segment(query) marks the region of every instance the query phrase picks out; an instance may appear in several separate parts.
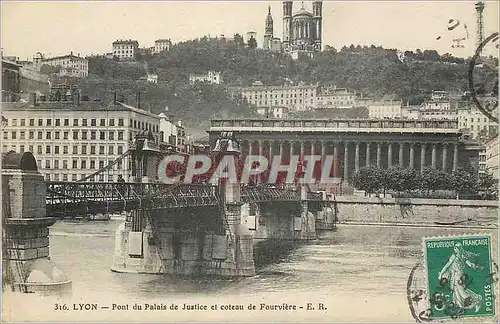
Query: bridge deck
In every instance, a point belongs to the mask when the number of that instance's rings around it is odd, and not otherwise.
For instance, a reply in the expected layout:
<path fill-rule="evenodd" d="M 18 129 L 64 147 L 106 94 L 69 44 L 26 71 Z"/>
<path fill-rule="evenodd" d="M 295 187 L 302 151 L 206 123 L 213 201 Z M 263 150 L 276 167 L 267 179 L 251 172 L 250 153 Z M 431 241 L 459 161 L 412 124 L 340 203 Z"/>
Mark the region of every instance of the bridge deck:
<path fill-rule="evenodd" d="M 211 206 L 216 206 L 220 203 L 218 191 L 218 186 L 210 184 L 186 184 L 172 185 L 152 183 L 81 182 L 46 182 L 47 199 L 47 216 L 56 217 L 68 217 L 74 215 L 81 215 L 103 213 L 113 213 L 132 210 L 141 207 L 151 209 L 164 209 Z M 249 202 L 299 201 L 300 197 L 296 191 L 262 185 L 253 187 L 242 186 L 242 201 Z M 322 195 L 315 193 L 308 193 L 307 200 L 320 201 Z"/>

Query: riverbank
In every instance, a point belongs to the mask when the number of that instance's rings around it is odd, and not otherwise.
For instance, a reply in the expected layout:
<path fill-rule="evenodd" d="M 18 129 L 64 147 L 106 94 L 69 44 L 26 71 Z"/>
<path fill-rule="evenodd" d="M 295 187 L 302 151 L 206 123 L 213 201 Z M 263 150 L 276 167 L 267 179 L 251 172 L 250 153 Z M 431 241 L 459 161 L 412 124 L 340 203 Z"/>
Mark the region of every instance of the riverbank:
<path fill-rule="evenodd" d="M 420 228 L 425 228 L 448 229 L 498 229 L 498 224 L 484 226 L 476 225 L 470 224 L 472 225 L 465 225 L 461 224 L 457 225 L 449 225 L 429 224 L 425 224 L 405 223 L 401 222 L 397 223 L 364 222 L 350 221 L 343 221 L 345 222 L 340 222 L 336 224 L 338 227 L 347 226 L 361 226 L 384 227 L 397 227 Z"/>

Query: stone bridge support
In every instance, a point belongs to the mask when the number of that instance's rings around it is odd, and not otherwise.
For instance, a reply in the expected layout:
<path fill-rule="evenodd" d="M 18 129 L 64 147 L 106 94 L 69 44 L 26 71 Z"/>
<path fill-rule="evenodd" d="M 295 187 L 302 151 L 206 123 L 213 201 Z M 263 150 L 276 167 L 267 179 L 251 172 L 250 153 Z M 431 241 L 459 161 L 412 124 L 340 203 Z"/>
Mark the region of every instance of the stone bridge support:
<path fill-rule="evenodd" d="M 4 284 L 9 286 L 12 290 L 25 293 L 34 292 L 45 294 L 71 294 L 71 282 L 62 271 L 49 260 L 49 227 L 55 223 L 54 219 L 46 217 L 46 188 L 43 176 L 38 172 L 35 157 L 30 153 L 20 153 L 10 152 L 2 155 L 2 191 L 3 239 L 3 272 Z"/>

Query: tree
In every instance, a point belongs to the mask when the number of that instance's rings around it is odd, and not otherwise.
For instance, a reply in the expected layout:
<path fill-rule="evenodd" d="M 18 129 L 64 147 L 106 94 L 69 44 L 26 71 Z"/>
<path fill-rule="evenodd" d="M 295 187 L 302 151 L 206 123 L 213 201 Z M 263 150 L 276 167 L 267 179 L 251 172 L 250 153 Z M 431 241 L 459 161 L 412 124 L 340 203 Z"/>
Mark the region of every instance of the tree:
<path fill-rule="evenodd" d="M 373 166 L 365 166 L 355 171 L 351 179 L 353 186 L 359 190 L 363 190 L 369 194 L 381 189 L 383 184 L 382 180 L 384 177 L 384 170 Z"/>
<path fill-rule="evenodd" d="M 452 179 L 450 175 L 444 171 L 435 169 L 427 166 L 423 170 L 421 176 L 421 181 L 422 189 L 427 190 L 427 194 L 431 191 L 442 190 L 447 190 L 452 188 Z"/>
<path fill-rule="evenodd" d="M 478 189 L 485 197 L 494 199 L 497 197 L 494 194 L 495 189 L 497 189 L 498 182 L 489 171 L 484 173 L 480 173 L 479 175 L 478 182 Z"/>
<path fill-rule="evenodd" d="M 472 170 L 467 170 L 460 168 L 453 172 L 452 177 L 452 182 L 454 187 L 458 194 L 468 194 L 468 195 L 476 193 L 478 188 L 478 179 Z"/>
<path fill-rule="evenodd" d="M 252 36 L 251 37 L 248 41 L 248 47 L 252 49 L 258 48 L 257 47 L 257 43 L 256 39 Z"/>

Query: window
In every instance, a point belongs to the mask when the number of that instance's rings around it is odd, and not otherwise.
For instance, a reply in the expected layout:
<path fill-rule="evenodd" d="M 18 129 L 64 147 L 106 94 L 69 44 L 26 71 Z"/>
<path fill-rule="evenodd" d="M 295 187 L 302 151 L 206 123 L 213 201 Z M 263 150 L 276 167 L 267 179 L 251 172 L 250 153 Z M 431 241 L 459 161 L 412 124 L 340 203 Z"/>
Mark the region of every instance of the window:
<path fill-rule="evenodd" d="M 104 174 L 100 174 L 99 176 L 99 180 L 100 182 L 104 182 Z"/>
<path fill-rule="evenodd" d="M 64 126 L 69 126 L 69 119 L 64 119 Z"/>
<path fill-rule="evenodd" d="M 96 119 L 91 119 L 91 126 L 96 126 L 97 122 L 96 124 Z"/>
<path fill-rule="evenodd" d="M 63 146 L 63 154 L 68 154 L 68 146 Z"/>
<path fill-rule="evenodd" d="M 12 126 L 17 126 L 17 119 L 12 119 Z"/>
<path fill-rule="evenodd" d="M 63 133 L 63 139 L 67 140 L 69 135 L 69 133 L 70 132 L 66 131 L 64 132 Z"/>
<path fill-rule="evenodd" d="M 29 126 L 34 126 L 35 124 L 34 119 L 30 119 L 29 122 Z"/>
<path fill-rule="evenodd" d="M 78 140 L 78 131 L 73 131 L 73 140 Z"/>
<path fill-rule="evenodd" d="M 78 161 L 75 159 L 73 159 L 72 162 L 72 167 L 73 169 L 77 169 Z"/>
<path fill-rule="evenodd" d="M 100 169 L 104 168 L 104 161 L 99 161 L 99 169 Z"/>
<path fill-rule="evenodd" d="M 78 154 L 78 146 L 76 145 L 73 146 L 72 154 Z"/>
<path fill-rule="evenodd" d="M 29 139 L 34 139 L 34 131 L 29 131 Z"/>
<path fill-rule="evenodd" d="M 92 160 L 90 162 L 90 169 L 95 169 L 95 162 L 96 161 Z"/>
<path fill-rule="evenodd" d="M 82 119 L 82 126 L 87 126 L 87 119 Z"/>
<path fill-rule="evenodd" d="M 51 165 L 50 164 L 50 160 L 46 160 L 45 163 L 45 167 L 46 169 L 50 169 Z"/>
<path fill-rule="evenodd" d="M 58 119 L 55 119 L 55 126 L 60 126 L 60 119 L 56 118 Z"/>
<path fill-rule="evenodd" d="M 37 154 L 42 154 L 42 147 L 43 146 L 39 145 L 37 147 Z"/>
<path fill-rule="evenodd" d="M 81 163 L 81 169 L 86 169 L 86 160 L 82 160 Z"/>
<path fill-rule="evenodd" d="M 72 174 L 72 181 L 77 181 L 77 174 Z"/>
<path fill-rule="evenodd" d="M 108 150 L 108 154 L 111 155 L 115 154 L 114 153 L 114 146 L 110 145 Z"/>
<path fill-rule="evenodd" d="M 105 140 L 105 132 L 104 131 L 100 131 L 100 140 Z"/>
<path fill-rule="evenodd" d="M 31 153 L 35 152 L 32 150 L 34 150 L 34 146 L 33 145 L 29 145 L 29 152 L 33 152 Z"/>
<path fill-rule="evenodd" d="M 54 169 L 59 169 L 59 162 L 60 161 L 56 160 L 54 162 Z"/>
<path fill-rule="evenodd" d="M 4 131 L 3 134 L 3 139 L 8 139 L 8 132 Z"/>
<path fill-rule="evenodd" d="M 135 119 L 133 123 L 135 129 L 136 127 L 137 129 L 137 122 Z"/>
<path fill-rule="evenodd" d="M 38 126 L 43 126 L 43 120 L 42 119 L 38 119 Z"/>
<path fill-rule="evenodd" d="M 20 126 L 26 126 L 25 123 L 25 119 L 24 118 L 20 120 L 21 124 L 20 122 Z"/>
<path fill-rule="evenodd" d="M 63 160 L 63 169 L 68 169 L 68 161 L 67 160 Z"/>
<path fill-rule="evenodd" d="M 84 145 L 83 144 L 81 154 L 83 155 L 87 154 L 87 147 L 88 146 Z"/>
<path fill-rule="evenodd" d="M 123 118 L 119 118 L 118 122 L 118 126 L 124 126 L 124 119 Z"/>
<path fill-rule="evenodd" d="M 90 149 L 90 154 L 96 154 L 96 146 L 91 146 Z"/>
<path fill-rule="evenodd" d="M 83 140 L 87 140 L 87 131 L 82 131 L 82 133 L 81 137 Z"/>
<path fill-rule="evenodd" d="M 105 146 L 100 146 L 99 149 L 99 154 L 104 155 L 105 153 Z"/>
<path fill-rule="evenodd" d="M 118 146 L 117 153 L 118 154 L 120 155 L 123 154 L 123 146 Z"/>
<path fill-rule="evenodd" d="M 61 132 L 57 131 L 55 133 L 55 139 L 60 139 L 60 133 Z"/>
<path fill-rule="evenodd" d="M 114 131 L 110 131 L 108 135 L 109 136 L 109 140 L 114 140 Z"/>
<path fill-rule="evenodd" d="M 100 126 L 105 126 L 105 119 L 100 119 Z"/>
<path fill-rule="evenodd" d="M 25 139 L 25 131 L 21 131 L 20 134 L 20 139 L 23 140 Z"/>
<path fill-rule="evenodd" d="M 49 126 L 53 125 L 52 124 L 52 120 L 51 119 L 47 119 L 46 121 L 46 125 Z"/>
<path fill-rule="evenodd" d="M 16 139 L 16 131 L 12 131 L 11 133 L 11 137 L 12 139 Z"/>
<path fill-rule="evenodd" d="M 50 181 L 51 180 L 51 176 L 48 172 L 46 175 L 45 173 L 45 179 L 46 181 Z"/>
<path fill-rule="evenodd" d="M 123 131 L 119 131 L 118 134 L 118 140 L 123 140 L 124 138 L 124 132 Z"/>
<path fill-rule="evenodd" d="M 54 174 L 54 179 L 55 181 L 59 181 L 59 174 Z"/>
<path fill-rule="evenodd" d="M 120 170 L 122 169 L 122 161 L 118 161 L 117 165 L 117 169 Z"/>
<path fill-rule="evenodd" d="M 68 175 L 67 174 L 63 174 L 62 176 L 62 180 L 64 181 L 68 181 Z"/>
<path fill-rule="evenodd" d="M 47 140 L 51 139 L 51 133 L 52 132 L 48 131 L 46 133 L 46 139 L 49 139 Z"/>
<path fill-rule="evenodd" d="M 59 154 L 59 147 L 57 144 L 54 148 L 54 154 Z"/>
<path fill-rule="evenodd" d="M 78 126 L 79 122 L 78 124 L 78 119 L 75 118 L 73 121 L 73 126 Z"/>
<path fill-rule="evenodd" d="M 96 138 L 96 131 L 91 131 L 91 140 L 95 140 Z"/>
<path fill-rule="evenodd" d="M 25 149 L 25 146 L 24 145 L 20 145 L 20 153 L 24 153 Z"/>
<path fill-rule="evenodd" d="M 109 120 L 109 126 L 115 126 L 114 119 L 112 118 L 110 119 Z"/>

